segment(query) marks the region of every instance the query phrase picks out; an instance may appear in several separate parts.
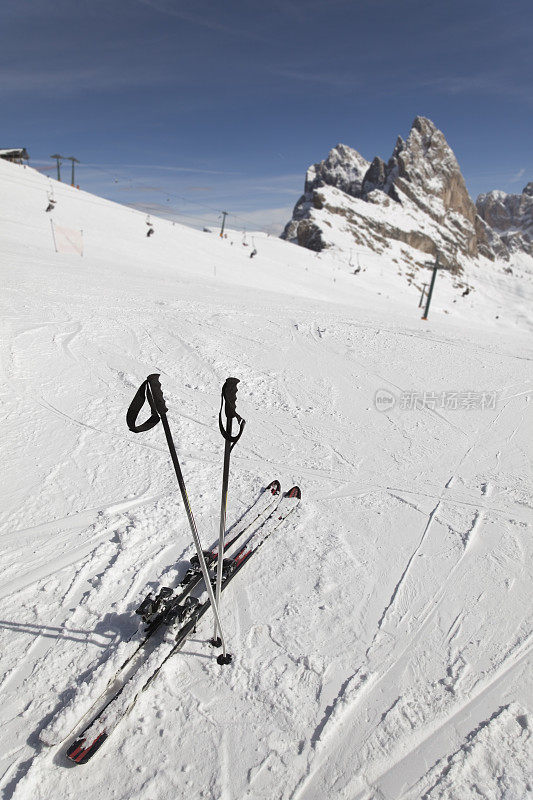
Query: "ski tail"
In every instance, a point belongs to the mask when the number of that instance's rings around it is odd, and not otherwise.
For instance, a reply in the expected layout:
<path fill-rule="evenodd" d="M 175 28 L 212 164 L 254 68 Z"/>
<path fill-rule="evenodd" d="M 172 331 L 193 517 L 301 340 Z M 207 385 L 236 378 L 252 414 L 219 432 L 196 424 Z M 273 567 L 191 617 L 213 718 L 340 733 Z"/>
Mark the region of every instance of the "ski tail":
<path fill-rule="evenodd" d="M 280 494 L 281 490 L 281 485 L 278 479 L 274 480 L 267 486 L 265 491 L 270 491 L 270 493 L 274 496 L 276 496 Z"/>
<path fill-rule="evenodd" d="M 81 738 L 75 741 L 69 748 L 66 755 L 67 755 L 68 759 L 77 764 L 83 764 L 87 762 L 105 741 L 107 737 L 107 732 L 102 732 L 94 739 L 92 743 L 85 747 L 85 739 Z"/>
<path fill-rule="evenodd" d="M 285 493 L 276 507 L 269 515 L 266 519 L 247 539 L 230 558 L 226 559 L 229 570 L 228 582 L 249 558 L 280 525 L 297 506 L 301 499 L 301 491 L 298 486 L 294 486 L 289 491 Z"/>
<path fill-rule="evenodd" d="M 256 501 L 244 514 L 241 518 L 230 527 L 226 533 L 224 548 L 226 550 L 232 546 L 237 540 L 255 524 L 259 522 L 261 517 L 271 508 L 272 504 L 278 501 L 281 493 L 281 485 L 279 480 L 275 479 L 262 491 L 259 497 Z M 217 551 L 214 547 L 212 551 L 216 556 Z"/>

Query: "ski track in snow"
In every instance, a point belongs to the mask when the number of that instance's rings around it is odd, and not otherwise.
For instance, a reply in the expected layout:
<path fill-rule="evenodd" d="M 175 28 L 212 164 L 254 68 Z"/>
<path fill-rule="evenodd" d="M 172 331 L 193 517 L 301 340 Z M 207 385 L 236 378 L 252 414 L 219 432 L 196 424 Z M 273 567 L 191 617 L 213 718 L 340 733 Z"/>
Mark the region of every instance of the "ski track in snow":
<path fill-rule="evenodd" d="M 333 703 L 311 737 L 305 777 L 299 779 L 293 799 L 318 796 L 316 784 L 317 772 L 329 764 L 333 751 L 338 751 L 340 745 L 338 733 L 345 726 L 351 730 L 347 737 L 347 743 L 341 746 L 349 750 L 353 749 L 353 732 L 355 725 L 349 725 L 346 718 L 353 716 L 361 703 L 369 703 L 369 693 L 375 693 L 379 686 L 405 658 L 437 613 L 441 603 L 446 600 L 448 588 L 457 570 L 461 567 L 468 553 L 473 558 L 480 555 L 478 550 L 471 550 L 482 522 L 482 515 L 479 509 L 475 511 L 471 526 L 462 536 L 463 550 L 447 575 L 442 578 L 439 588 L 430 602 L 421 612 L 418 619 L 422 622 L 414 626 L 414 633 L 408 630 L 406 638 L 383 665 L 383 652 L 379 648 L 382 638 L 382 628 L 389 617 L 394 616 L 398 595 L 408 577 L 415 558 L 419 553 L 430 531 L 441 505 L 445 500 L 447 490 L 453 486 L 460 468 L 475 450 L 476 442 L 472 442 L 461 458 L 452 476 L 446 483 L 435 506 L 430 511 L 420 539 L 410 556 L 377 623 L 374 635 L 366 652 L 366 660 L 350 678 L 346 679 Z M 510 664 L 502 668 L 503 676 L 515 666 L 515 656 L 509 653 Z M 378 652 L 375 659 L 380 665 L 374 671 L 368 662 L 374 651 Z M 526 646 L 524 653 L 520 652 L 520 662 L 531 657 L 531 646 Z M 402 624 L 405 615 L 400 612 L 395 618 L 395 631 Z M 388 714 L 403 699 L 399 696 L 388 711 L 382 714 L 381 723 Z M 482 434 L 485 439 L 502 412 L 496 418 Z M 364 739 L 359 738 L 359 748 L 371 739 L 369 733 Z M 447 666 L 448 677 L 455 679 L 453 667 Z M 364 782 L 371 780 L 372 770 L 368 770 Z M 475 694 L 470 698 L 470 702 L 477 698 Z M 482 437 L 476 431 L 476 440 Z M 328 725 L 334 729 L 328 731 Z M 317 760 L 317 751 L 321 752 Z M 481 492 L 486 493 L 486 486 Z M 413 745 L 412 750 L 419 746 Z M 306 791 L 312 786 L 311 792 Z"/>
<path fill-rule="evenodd" d="M 419 330 L 412 290 L 391 282 L 398 303 L 394 315 L 370 266 L 386 264 L 376 256 L 360 281 L 337 269 L 334 283 L 325 258 L 261 235 L 253 269 L 236 243 L 161 222 L 150 242 L 136 238 L 144 217 L 59 185 L 56 213 L 74 227 L 80 213 L 87 242 L 83 261 L 52 252 L 41 206 L 44 178 L 0 164 L 11 199 L 0 265 L 8 274 L 1 356 L 6 479 L 0 540 L 4 569 L 0 598 L 1 685 L 5 699 L 0 756 L 0 786 L 7 800 L 46 800 L 53 796 L 131 800 L 174 796 L 261 800 L 416 800 L 524 797 L 531 725 L 531 501 L 528 439 L 531 348 L 524 333 L 512 326 L 492 328 L 491 282 L 479 287 L 479 310 L 445 320 L 436 301 L 431 323 Z M 216 425 L 221 382 L 231 373 L 240 378 L 238 403 L 248 426 L 233 456 L 228 519 L 237 518 L 260 488 L 277 476 L 285 489 L 298 482 L 305 500 L 228 591 L 221 608 L 235 662 L 221 673 L 207 644 L 213 621 L 207 617 L 98 754 L 92 766 L 65 770 L 64 746 L 44 747 L 38 736 L 62 738 L 98 696 L 135 641 L 134 608 L 151 588 L 178 583 L 193 549 L 160 429 L 135 437 L 125 429 L 125 411 L 142 378 L 160 371 L 173 430 L 200 532 L 206 545 L 216 538 L 222 446 Z M 375 392 L 382 388 L 398 396 L 408 390 L 499 390 L 497 407 L 481 411 L 373 409 Z M 22 254 L 19 239 L 23 223 L 28 251 Z M 500 763 L 505 748 L 515 765 Z"/>

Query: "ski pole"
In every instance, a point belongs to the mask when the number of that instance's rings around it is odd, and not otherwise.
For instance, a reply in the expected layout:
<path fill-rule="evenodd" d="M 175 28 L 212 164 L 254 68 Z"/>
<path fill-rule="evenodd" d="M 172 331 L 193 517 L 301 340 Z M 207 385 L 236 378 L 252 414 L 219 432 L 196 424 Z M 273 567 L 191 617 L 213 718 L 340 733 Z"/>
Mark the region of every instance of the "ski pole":
<path fill-rule="evenodd" d="M 167 410 L 158 374 L 150 374 L 138 390 L 128 410 L 126 417 L 128 428 L 133 432 L 141 432 L 149 430 L 161 421 L 163 426 L 168 446 L 191 530 L 207 592 L 211 603 L 215 620 L 215 633 L 218 627 L 223 651 L 217 658 L 218 664 L 229 664 L 232 657 L 227 651 L 215 597 L 196 525 L 190 505 L 183 476 L 172 437 L 166 414 Z M 137 426 L 137 417 L 146 400 L 148 401 L 151 411 L 151 416 L 143 423 Z"/>
<path fill-rule="evenodd" d="M 236 400 L 238 379 L 230 377 L 226 379 L 221 391 L 221 405 L 219 415 L 219 428 L 225 440 L 222 487 L 218 551 L 216 578 L 216 601 L 218 610 L 220 602 L 222 580 L 224 543 L 226 523 L 226 514 L 229 473 L 230 453 L 242 434 L 246 421 L 236 412 Z M 217 629 L 215 624 L 213 637 L 211 641 L 212 645 L 218 647 L 222 644 L 221 638 L 217 638 Z M 232 429 L 233 419 L 236 419 L 239 425 L 239 432 L 232 437 Z M 223 410 L 226 417 L 226 425 L 224 426 L 222 415 Z"/>

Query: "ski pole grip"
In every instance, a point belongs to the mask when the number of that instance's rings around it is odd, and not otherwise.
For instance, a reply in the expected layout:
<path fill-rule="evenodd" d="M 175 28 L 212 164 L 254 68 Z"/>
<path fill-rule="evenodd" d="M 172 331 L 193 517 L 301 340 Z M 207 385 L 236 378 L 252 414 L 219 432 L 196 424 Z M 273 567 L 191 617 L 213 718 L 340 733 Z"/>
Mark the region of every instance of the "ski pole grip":
<path fill-rule="evenodd" d="M 147 431 L 157 425 L 160 420 L 161 414 L 165 414 L 166 410 L 158 374 L 149 376 L 141 385 L 137 391 L 128 409 L 126 416 L 126 420 L 129 430 L 136 433 Z M 137 419 L 146 401 L 148 401 L 152 415 L 143 423 L 137 425 Z"/>
<path fill-rule="evenodd" d="M 244 428 L 245 422 L 236 411 L 237 384 L 239 383 L 239 379 L 230 377 L 226 379 L 222 389 L 221 405 L 219 415 L 219 427 L 222 435 L 226 441 L 230 443 L 232 448 L 235 445 L 242 434 Z M 232 422 L 235 418 L 239 425 L 239 430 L 237 434 L 233 436 L 231 434 Z M 223 407 L 226 418 L 226 428 L 224 425 L 222 415 Z"/>
<path fill-rule="evenodd" d="M 164 398 L 161 385 L 159 378 L 159 374 L 150 374 L 147 379 L 155 406 L 158 416 L 165 415 L 168 410 Z"/>
<path fill-rule="evenodd" d="M 236 410 L 237 384 L 239 383 L 239 379 L 231 377 L 226 379 L 222 389 L 222 396 L 225 403 L 225 415 L 228 420 L 238 416 Z"/>

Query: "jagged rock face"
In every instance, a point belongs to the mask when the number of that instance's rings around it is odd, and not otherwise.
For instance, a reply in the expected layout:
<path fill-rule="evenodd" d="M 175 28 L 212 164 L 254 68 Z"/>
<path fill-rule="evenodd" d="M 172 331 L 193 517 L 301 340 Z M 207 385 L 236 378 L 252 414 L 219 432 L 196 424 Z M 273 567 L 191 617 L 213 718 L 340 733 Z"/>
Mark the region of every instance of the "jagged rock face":
<path fill-rule="evenodd" d="M 427 118 L 415 117 L 407 142 L 398 137 L 393 153 L 386 166 L 380 183 L 371 175 L 365 176 L 363 186 L 366 191 L 370 186 L 381 190 L 400 203 L 402 194 L 439 224 L 446 224 L 448 212 L 454 212 L 462 216 L 472 227 L 472 231 L 467 231 L 458 240 L 458 246 L 467 255 L 476 257 L 480 249 L 488 245 L 486 233 L 483 228 L 476 229 L 475 224 L 477 213 L 474 205 L 470 198 L 457 161 L 442 132 Z"/>
<path fill-rule="evenodd" d="M 454 211 L 462 215 L 473 224 L 476 216 L 476 210 L 469 196 L 457 161 L 444 136 L 431 121 L 422 117 L 417 117 L 414 122 L 406 144 L 398 142 L 389 165 L 389 171 L 393 177 L 393 183 L 407 194 L 411 193 L 411 199 L 437 218 L 441 223 L 447 211 Z M 427 198 L 434 199 L 438 202 L 431 205 L 423 201 Z M 417 188 L 418 192 L 410 191 L 412 186 Z"/>
<path fill-rule="evenodd" d="M 362 182 L 370 163 L 355 150 L 340 143 L 331 150 L 327 158 L 323 161 L 313 165 L 308 169 L 305 182 L 304 193 L 299 199 L 294 208 L 292 220 L 287 224 L 281 238 L 294 241 L 300 245 L 319 252 L 327 246 L 321 234 L 319 226 L 313 224 L 307 219 L 311 208 L 321 209 L 320 195 L 316 190 L 326 186 L 336 187 L 350 196 L 356 197 L 360 195 Z"/>
<path fill-rule="evenodd" d="M 479 215 L 469 195 L 457 161 L 443 134 L 428 118 L 416 117 L 406 142 L 399 136 L 388 163 L 376 156 L 370 164 L 356 151 L 343 145 L 337 145 L 323 162 L 316 164 L 308 170 L 304 194 L 295 206 L 292 218 L 281 237 L 315 248 L 335 245 L 328 227 L 334 227 L 328 214 L 339 214 L 345 218 L 344 229 L 350 229 L 356 242 L 361 242 L 381 252 L 388 239 L 399 240 L 424 253 L 440 252 L 444 262 L 454 263 L 458 252 L 471 258 L 483 255 L 494 260 L 494 256 L 508 257 L 508 249 L 498 234 Z M 345 204 L 340 193 L 345 193 Z"/>
<path fill-rule="evenodd" d="M 533 256 L 533 182 L 529 182 L 520 194 L 508 194 L 502 191 L 495 191 L 479 195 L 476 204 L 479 215 L 493 230 L 497 232 L 511 252 L 523 251 Z"/>
<path fill-rule="evenodd" d="M 387 166 L 383 160 L 380 157 L 376 156 L 371 163 L 369 168 L 364 177 L 362 185 L 362 196 L 368 196 L 371 191 L 378 189 L 383 190 L 387 181 Z"/>
<path fill-rule="evenodd" d="M 297 242 L 299 245 L 316 252 L 320 252 L 326 247 L 326 243 L 323 238 L 321 229 L 316 225 L 305 219 L 299 223 L 297 230 Z"/>
<path fill-rule="evenodd" d="M 343 144 L 339 144 L 330 151 L 327 158 L 323 161 L 311 166 L 307 172 L 304 191 L 304 195 L 310 195 L 313 190 L 328 185 L 333 186 L 345 192 L 351 196 L 356 197 L 360 195 L 362 181 L 369 166 L 369 162 L 365 159 L 355 150 Z"/>

